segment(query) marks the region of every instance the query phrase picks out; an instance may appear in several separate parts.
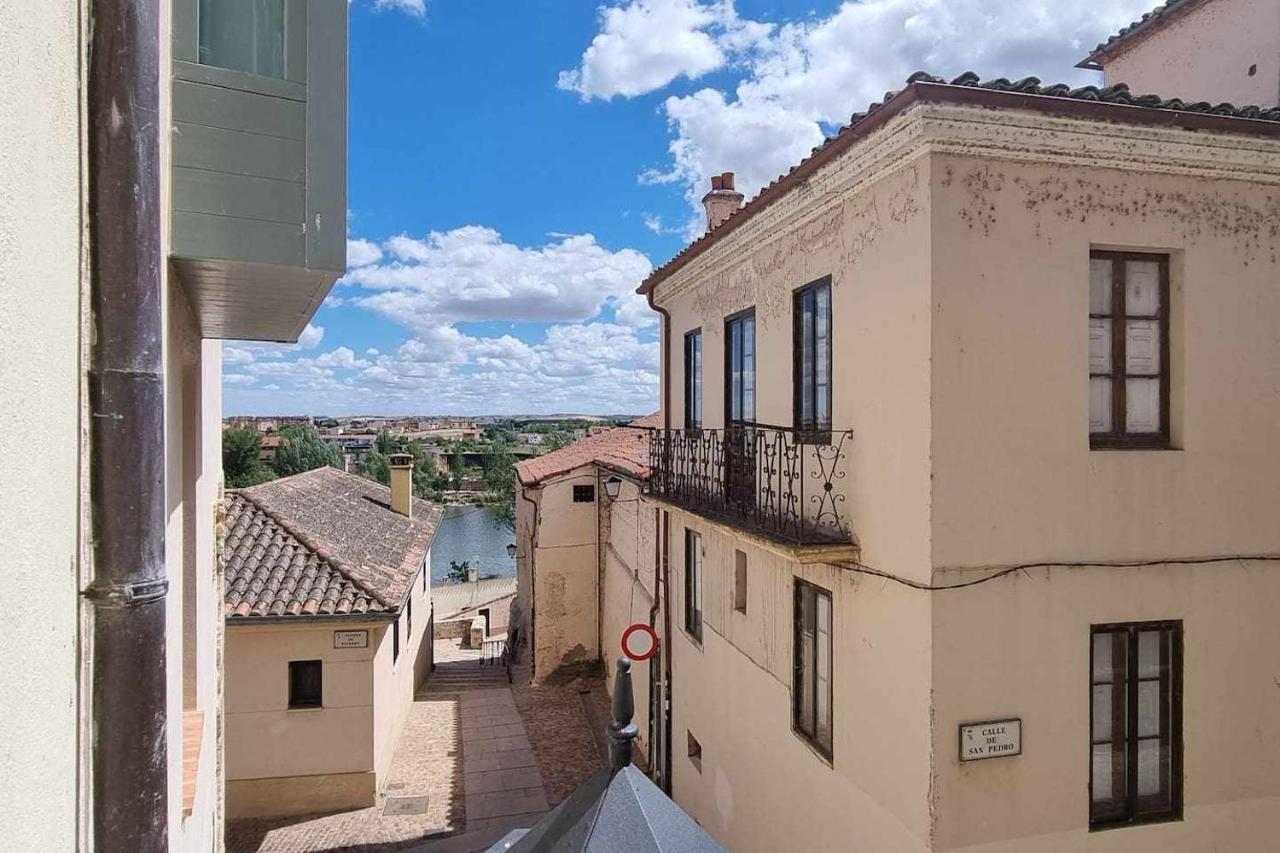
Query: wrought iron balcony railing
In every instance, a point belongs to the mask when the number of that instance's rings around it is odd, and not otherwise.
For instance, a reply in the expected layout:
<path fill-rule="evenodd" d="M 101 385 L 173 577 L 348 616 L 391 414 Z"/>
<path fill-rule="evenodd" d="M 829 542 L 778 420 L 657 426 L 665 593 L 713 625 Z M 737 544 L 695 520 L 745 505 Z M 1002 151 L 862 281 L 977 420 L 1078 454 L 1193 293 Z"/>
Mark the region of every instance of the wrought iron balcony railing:
<path fill-rule="evenodd" d="M 780 427 L 756 424 L 717 429 L 651 430 L 649 493 L 702 515 L 747 529 L 772 539 L 801 544 L 851 543 L 851 530 L 844 505 L 846 501 L 846 446 L 851 440 L 851 430 L 834 430 L 815 433 Z"/>

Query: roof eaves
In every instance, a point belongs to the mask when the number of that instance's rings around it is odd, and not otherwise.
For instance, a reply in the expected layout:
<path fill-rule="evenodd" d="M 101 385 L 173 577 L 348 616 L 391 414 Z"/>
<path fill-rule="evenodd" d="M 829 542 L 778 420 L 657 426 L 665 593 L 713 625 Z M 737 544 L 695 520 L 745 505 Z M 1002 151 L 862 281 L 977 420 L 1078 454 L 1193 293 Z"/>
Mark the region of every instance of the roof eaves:
<path fill-rule="evenodd" d="M 975 73 L 969 71 L 950 81 L 918 71 L 908 78 L 906 89 L 886 93 L 884 101 L 871 104 L 866 113 L 854 113 L 849 124 L 812 151 L 812 155 L 774 181 L 712 231 L 707 232 L 651 272 L 635 292 L 647 295 L 658 285 L 844 151 L 917 101 L 968 103 L 993 108 L 1020 108 L 1100 119 L 1117 118 L 1136 123 L 1280 136 L 1280 107 L 1267 109 L 1252 105 L 1238 108 L 1229 103 L 1189 102 L 1152 95 L 1133 96 L 1127 85 L 1071 87 L 1067 84 L 1042 85 L 1038 77 L 1028 77 L 1014 82 L 1002 77 L 984 82 Z"/>
<path fill-rule="evenodd" d="M 1135 40 L 1174 20 L 1182 13 L 1189 11 L 1204 0 L 1170 0 L 1145 13 L 1137 20 L 1122 28 L 1104 42 L 1098 44 L 1091 53 L 1078 63 L 1075 67 L 1091 70 L 1102 70 L 1104 61 L 1114 55 L 1131 47 Z"/>

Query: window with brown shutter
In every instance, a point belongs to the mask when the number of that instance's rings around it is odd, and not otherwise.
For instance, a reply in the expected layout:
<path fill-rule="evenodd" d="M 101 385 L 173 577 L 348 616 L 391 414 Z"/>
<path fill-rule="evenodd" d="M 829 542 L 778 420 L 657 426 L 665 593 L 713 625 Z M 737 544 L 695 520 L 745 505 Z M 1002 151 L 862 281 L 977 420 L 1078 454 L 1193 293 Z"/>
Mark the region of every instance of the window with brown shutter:
<path fill-rule="evenodd" d="M 1092 449 L 1160 448 L 1169 447 L 1170 372 L 1169 367 L 1169 264 L 1167 255 L 1105 251 L 1093 251 L 1090 257 L 1089 358 L 1089 429 Z"/>
<path fill-rule="evenodd" d="M 1182 811 L 1182 625 L 1179 621 L 1098 625 L 1091 628 L 1090 825 L 1093 830 L 1137 823 L 1180 819 Z"/>

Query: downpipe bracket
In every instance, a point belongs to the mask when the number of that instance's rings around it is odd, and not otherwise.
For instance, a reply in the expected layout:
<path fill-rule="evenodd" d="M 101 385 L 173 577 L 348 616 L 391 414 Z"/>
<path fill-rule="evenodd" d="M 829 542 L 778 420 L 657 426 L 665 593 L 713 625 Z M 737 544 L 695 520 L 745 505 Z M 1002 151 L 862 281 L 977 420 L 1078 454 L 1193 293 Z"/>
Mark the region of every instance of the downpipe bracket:
<path fill-rule="evenodd" d="M 94 583 L 83 591 L 82 595 L 96 606 L 102 608 L 128 609 L 163 600 L 166 596 L 169 589 L 169 580 L 165 578 L 123 584 Z"/>

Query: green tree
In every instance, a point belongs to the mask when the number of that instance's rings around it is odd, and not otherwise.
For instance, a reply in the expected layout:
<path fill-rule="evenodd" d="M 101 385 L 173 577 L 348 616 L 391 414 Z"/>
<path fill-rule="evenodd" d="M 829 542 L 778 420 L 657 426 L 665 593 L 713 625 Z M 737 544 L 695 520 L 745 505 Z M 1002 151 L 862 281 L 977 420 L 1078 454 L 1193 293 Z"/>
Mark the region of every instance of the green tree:
<path fill-rule="evenodd" d="M 514 455 L 507 443 L 494 444 L 493 452 L 486 458 L 485 482 L 486 488 L 497 497 L 493 521 L 496 526 L 511 532 L 515 532 L 515 495 L 517 484 Z"/>
<path fill-rule="evenodd" d="M 385 455 L 389 455 L 393 453 L 402 452 L 404 442 L 398 437 L 394 435 L 388 430 L 383 429 L 379 432 L 375 440 L 375 448 L 381 453 Z"/>
<path fill-rule="evenodd" d="M 460 563 L 456 561 L 450 561 L 450 565 L 444 578 L 447 582 L 458 583 L 467 581 L 467 571 L 470 567 L 470 560 L 465 560 Z"/>
<path fill-rule="evenodd" d="M 305 425 L 285 428 L 280 433 L 282 440 L 277 450 L 273 466 L 278 475 L 287 476 L 326 466 L 337 466 L 341 460 L 336 446 L 325 441 L 314 426 Z"/>
<path fill-rule="evenodd" d="M 259 459 L 261 447 L 261 438 L 255 429 L 232 429 L 223 430 L 222 443 L 223 467 L 225 481 L 230 488 L 242 488 L 275 478 L 272 473 L 262 468 Z"/>
<path fill-rule="evenodd" d="M 384 485 L 389 485 L 390 479 L 389 458 L 375 446 L 369 451 L 364 460 L 364 476 Z"/>
<path fill-rule="evenodd" d="M 259 466 L 259 457 L 261 446 L 261 440 L 256 430 L 239 428 L 233 428 L 222 431 L 222 451 L 224 475 L 229 482 L 246 475 Z"/>

